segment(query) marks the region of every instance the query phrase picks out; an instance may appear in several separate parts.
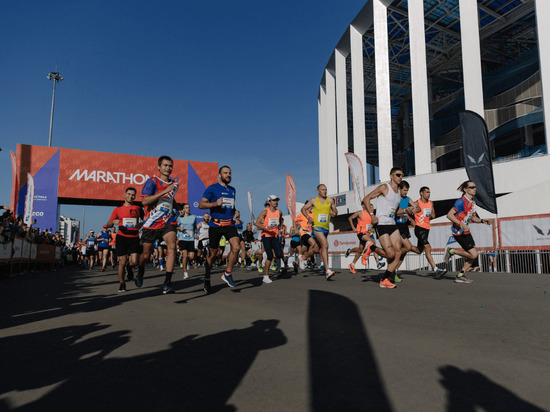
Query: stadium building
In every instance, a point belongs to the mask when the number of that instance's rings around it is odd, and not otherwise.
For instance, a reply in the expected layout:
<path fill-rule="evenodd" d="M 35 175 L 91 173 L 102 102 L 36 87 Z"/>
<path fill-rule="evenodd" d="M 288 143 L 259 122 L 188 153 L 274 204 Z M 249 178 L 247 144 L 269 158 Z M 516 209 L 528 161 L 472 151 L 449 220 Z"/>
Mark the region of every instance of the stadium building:
<path fill-rule="evenodd" d="M 354 152 L 363 164 L 368 193 L 381 181 L 388 181 L 390 167 L 401 166 L 411 187 L 410 198 L 417 199 L 420 186 L 430 186 L 437 216 L 444 216 L 460 194 L 456 189 L 467 178 L 462 154 L 461 131 L 458 113 L 465 110 L 476 112 L 485 119 L 489 133 L 499 217 L 540 215 L 548 212 L 545 206 L 550 198 L 550 164 L 548 156 L 548 127 L 545 121 L 550 115 L 550 105 L 543 105 L 550 83 L 550 47 L 544 44 L 550 37 L 550 3 L 546 0 L 368 0 L 340 38 L 323 71 L 318 96 L 319 124 L 319 178 L 339 201 L 339 217 L 334 220 L 334 229 L 349 229 L 347 217 L 359 207 L 354 199 L 345 152 Z M 487 212 L 479 211 L 485 217 L 494 217 Z"/>

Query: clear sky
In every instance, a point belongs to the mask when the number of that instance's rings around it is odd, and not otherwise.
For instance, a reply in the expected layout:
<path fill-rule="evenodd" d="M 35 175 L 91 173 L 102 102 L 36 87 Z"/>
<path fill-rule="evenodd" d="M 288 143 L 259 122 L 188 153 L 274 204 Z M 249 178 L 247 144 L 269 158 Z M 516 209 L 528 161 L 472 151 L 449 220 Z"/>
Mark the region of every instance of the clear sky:
<path fill-rule="evenodd" d="M 20 0 L 2 3 L 0 18 L 0 70 L 2 82 L 0 104 L 0 203 L 9 205 L 11 182 L 10 150 L 15 152 L 17 143 L 47 146 L 51 103 L 52 83 L 46 77 L 49 72 L 59 71 L 65 80 L 57 85 L 52 146 L 78 149 L 152 156 L 167 154 L 175 158 L 229 164 L 233 169 L 233 184 L 237 190 L 237 206 L 246 218 L 249 214 L 246 191 L 252 191 L 256 216 L 270 193 L 284 197 L 286 173 L 292 175 L 296 184 L 298 202 L 314 196 L 318 178 L 318 139 L 317 94 L 323 70 L 336 44 L 348 25 L 364 4 L 366 0 L 302 0 L 270 2 L 252 1 L 97 1 L 58 1 Z M 84 232 L 99 229 L 108 219 L 112 208 L 86 207 Z M 84 214 L 81 206 L 61 206 L 61 214 L 82 220 Z M 279 207 L 287 213 L 283 200 Z"/>

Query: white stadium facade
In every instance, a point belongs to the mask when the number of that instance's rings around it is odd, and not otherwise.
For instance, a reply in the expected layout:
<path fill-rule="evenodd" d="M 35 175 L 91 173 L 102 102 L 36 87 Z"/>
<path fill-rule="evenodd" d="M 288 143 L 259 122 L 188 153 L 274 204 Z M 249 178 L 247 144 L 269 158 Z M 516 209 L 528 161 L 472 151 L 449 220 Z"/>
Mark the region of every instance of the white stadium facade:
<path fill-rule="evenodd" d="M 333 221 L 333 230 L 349 231 L 348 216 L 360 207 L 355 200 L 345 153 L 354 152 L 363 164 L 367 193 L 389 178 L 389 171 L 394 166 L 401 166 L 411 187 L 410 196 L 416 201 L 420 187 L 429 186 L 439 222 L 449 222 L 443 217 L 460 195 L 456 188 L 468 178 L 463 163 L 460 122 L 457 113 L 469 109 L 484 118 L 488 128 L 495 181 L 499 221 L 493 229 L 494 243 L 487 242 L 486 249 L 541 250 L 550 249 L 550 163 L 548 155 L 550 104 L 545 105 L 550 87 L 550 16 L 550 0 L 368 0 L 344 32 L 323 70 L 318 97 L 319 123 L 319 180 L 338 201 L 339 216 Z M 517 241 L 507 240 L 520 224 L 541 230 L 524 232 Z M 496 217 L 483 210 L 478 210 L 481 217 Z M 441 235 L 439 243 L 435 248 L 443 248 L 445 236 Z M 538 239 L 530 243 L 529 236 Z"/>

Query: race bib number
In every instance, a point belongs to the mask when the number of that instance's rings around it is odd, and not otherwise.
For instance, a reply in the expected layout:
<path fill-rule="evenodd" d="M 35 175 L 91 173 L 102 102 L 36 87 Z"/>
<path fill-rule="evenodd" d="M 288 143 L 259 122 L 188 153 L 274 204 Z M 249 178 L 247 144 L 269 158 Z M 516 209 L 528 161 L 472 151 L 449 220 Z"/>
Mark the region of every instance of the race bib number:
<path fill-rule="evenodd" d="M 135 228 L 137 224 L 137 219 L 135 218 L 123 218 L 122 222 L 122 226 L 124 226 L 128 228 Z"/>
<path fill-rule="evenodd" d="M 268 225 L 271 226 L 277 226 L 279 223 L 279 219 L 275 218 L 269 218 L 268 221 Z"/>
<path fill-rule="evenodd" d="M 372 225 L 368 224 L 367 226 L 366 224 L 366 231 L 369 232 L 372 230 Z"/>
<path fill-rule="evenodd" d="M 321 223 L 327 223 L 328 221 L 328 214 L 318 214 L 318 222 Z"/>
<path fill-rule="evenodd" d="M 388 217 L 393 219 L 394 217 L 395 219 L 395 213 L 396 209 L 394 208 L 390 208 L 388 213 Z"/>
<path fill-rule="evenodd" d="M 168 210 L 172 209 L 173 199 L 171 198 L 159 198 L 157 204 L 157 209 L 164 211 L 163 208 L 170 209 Z"/>
<path fill-rule="evenodd" d="M 234 208 L 235 199 L 231 198 L 224 198 L 226 197 L 222 198 L 222 207 L 232 209 Z"/>
<path fill-rule="evenodd" d="M 426 217 L 430 217 L 431 215 L 431 209 L 424 209 L 424 216 Z"/>

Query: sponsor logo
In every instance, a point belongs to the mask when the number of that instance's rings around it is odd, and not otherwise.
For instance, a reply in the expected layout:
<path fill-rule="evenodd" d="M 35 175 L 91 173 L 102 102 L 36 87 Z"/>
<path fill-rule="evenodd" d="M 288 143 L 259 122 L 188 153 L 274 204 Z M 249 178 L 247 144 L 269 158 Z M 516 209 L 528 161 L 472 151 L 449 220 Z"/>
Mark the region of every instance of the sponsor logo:
<path fill-rule="evenodd" d="M 90 170 L 92 171 L 76 169 L 68 180 L 101 182 L 106 183 L 143 185 L 150 176 L 141 174 L 132 174 L 134 173 L 127 174 L 123 172 L 115 172 L 96 170 Z"/>
<path fill-rule="evenodd" d="M 44 212 L 34 212 L 33 210 L 33 216 L 37 216 L 41 217 L 44 216 Z"/>
<path fill-rule="evenodd" d="M 547 232 L 545 228 L 544 230 L 535 225 L 532 225 L 538 235 L 542 235 L 537 237 L 536 236 L 536 240 L 545 240 L 550 238 L 550 228 Z M 546 235 L 545 233 L 546 231 Z"/>
<path fill-rule="evenodd" d="M 334 240 L 334 247 L 336 248 L 340 246 L 345 246 L 356 245 L 356 242 L 352 241 L 346 241 L 338 240 Z"/>

